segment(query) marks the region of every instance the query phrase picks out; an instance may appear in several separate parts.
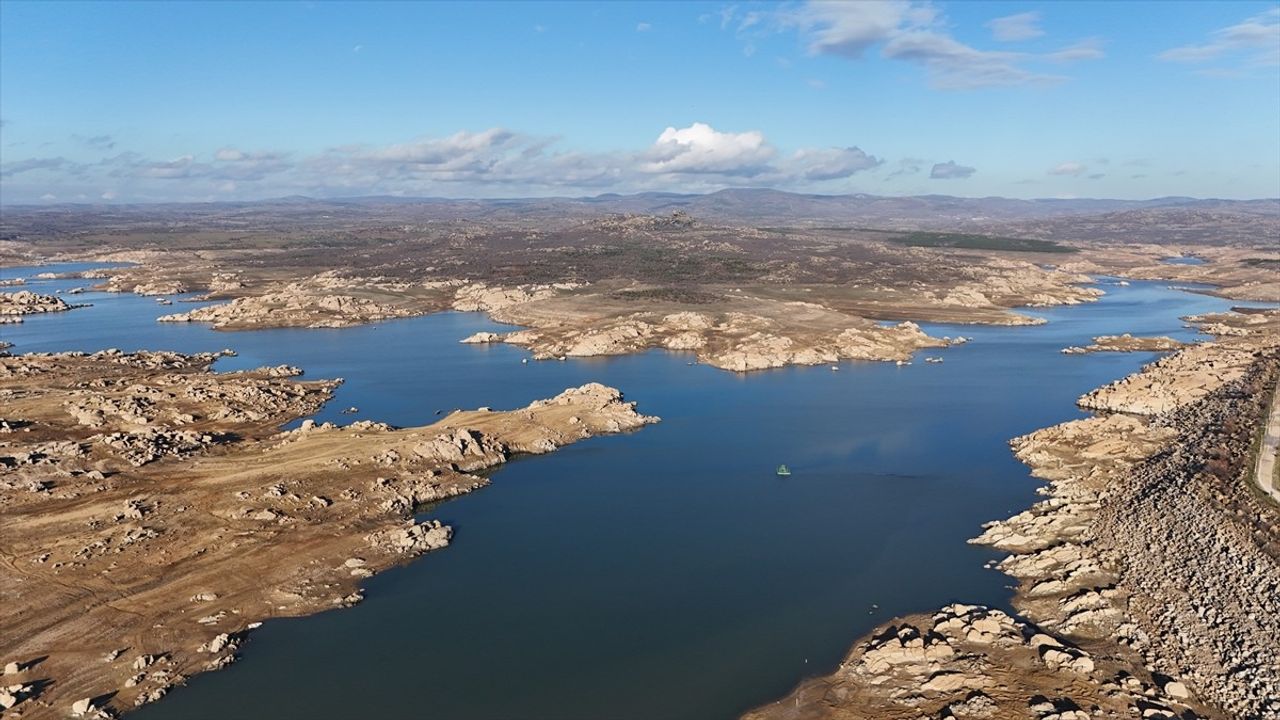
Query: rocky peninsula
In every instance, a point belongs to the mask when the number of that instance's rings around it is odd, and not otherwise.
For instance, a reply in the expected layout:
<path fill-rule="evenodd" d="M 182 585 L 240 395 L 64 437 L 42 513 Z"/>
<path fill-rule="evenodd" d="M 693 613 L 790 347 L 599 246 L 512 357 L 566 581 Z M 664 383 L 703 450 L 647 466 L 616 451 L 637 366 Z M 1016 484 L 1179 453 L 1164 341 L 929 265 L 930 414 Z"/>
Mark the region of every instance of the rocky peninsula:
<path fill-rule="evenodd" d="M 191 675 L 229 665 L 250 632 L 268 618 L 304 615 L 360 602 L 360 581 L 379 571 L 448 544 L 452 530 L 437 521 L 414 518 L 418 507 L 487 485 L 486 473 L 515 455 L 544 453 L 594 435 L 627 431 L 653 423 L 614 389 L 592 383 L 512 411 L 458 411 L 429 426 L 400 429 L 367 420 L 342 427 L 305 421 L 295 430 L 280 432 L 281 424 L 316 411 L 340 381 L 300 381 L 301 370 L 287 366 L 218 374 L 209 367 L 220 355 L 108 351 L 0 356 L 0 588 L 5 609 L 0 625 L 0 665 L 6 666 L 0 696 L 6 718 L 106 717 L 159 698 Z"/>
<path fill-rule="evenodd" d="M 159 317 L 160 322 L 210 322 L 215 328 L 228 330 L 270 327 L 340 327 L 449 309 L 486 312 L 495 320 L 525 327 L 509 333 L 484 333 L 461 340 L 472 343 L 503 342 L 528 348 L 536 360 L 624 354 L 659 348 L 694 352 L 702 363 L 740 372 L 792 365 L 816 365 L 848 360 L 906 361 L 915 350 L 947 346 L 948 340 L 929 337 L 911 320 L 888 325 L 870 318 L 900 314 L 922 318 L 1011 325 L 1038 324 L 1041 320 L 1009 311 L 1015 305 L 1047 306 L 1095 301 L 1102 291 L 1082 285 L 1090 279 L 1007 261 L 992 261 L 977 280 L 969 280 L 944 290 L 909 294 L 876 287 L 874 304 L 853 304 L 846 290 L 823 285 L 800 287 L 700 286 L 696 289 L 675 289 L 628 281 L 568 282 L 498 286 L 458 279 L 394 282 L 384 278 L 341 277 L 327 273 L 233 298 L 230 302 Z"/>
<path fill-rule="evenodd" d="M 14 292 L 0 292 L 0 318 L 7 318 L 21 323 L 21 315 L 68 311 L 74 307 L 55 295 L 46 295 L 22 290 Z"/>
<path fill-rule="evenodd" d="M 1166 352 L 1176 350 L 1184 346 L 1182 342 L 1166 336 L 1148 337 L 1137 337 L 1127 333 L 1119 335 L 1103 336 L 1095 337 L 1092 344 L 1085 346 L 1073 346 L 1065 348 L 1060 352 L 1066 354 L 1085 354 L 1095 352 Z"/>

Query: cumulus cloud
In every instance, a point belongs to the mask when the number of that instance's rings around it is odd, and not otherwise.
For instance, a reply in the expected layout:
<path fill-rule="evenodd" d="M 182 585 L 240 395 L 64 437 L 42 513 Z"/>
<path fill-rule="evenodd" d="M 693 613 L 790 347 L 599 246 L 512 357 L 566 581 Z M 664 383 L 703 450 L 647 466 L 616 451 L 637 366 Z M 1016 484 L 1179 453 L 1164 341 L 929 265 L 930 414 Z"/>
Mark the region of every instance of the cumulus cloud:
<path fill-rule="evenodd" d="M 879 166 L 883 161 L 854 146 L 845 148 L 833 148 L 797 151 L 792 160 L 798 174 L 807 180 L 816 181 L 834 180 L 849 177 L 858 172 Z"/>
<path fill-rule="evenodd" d="M 231 181 L 240 180 L 258 180 L 289 169 L 288 154 L 263 151 L 247 152 L 232 148 L 224 148 L 217 151 L 214 156 L 214 163 L 200 169 L 212 177 Z"/>
<path fill-rule="evenodd" d="M 407 143 L 393 145 L 367 152 L 356 152 L 357 156 L 389 161 L 414 166 L 432 166 L 446 168 L 456 168 L 476 162 L 485 154 L 498 149 L 515 141 L 517 135 L 504 129 L 495 128 L 479 132 L 460 132 L 444 138 L 426 138 Z"/>
<path fill-rule="evenodd" d="M 1214 31 L 1210 35 L 1208 42 L 1175 47 L 1158 54 L 1157 58 L 1170 62 L 1199 63 L 1221 58 L 1232 58 L 1243 59 L 1248 65 L 1267 66 L 1280 65 L 1280 8 L 1272 8 L 1267 11 L 1249 18 L 1240 23 Z"/>
<path fill-rule="evenodd" d="M 865 0 L 858 2 L 833 2 L 814 0 L 800 6 L 776 11 L 767 26 L 774 29 L 794 29 L 802 35 L 810 54 L 838 56 L 855 60 L 863 58 L 874 47 L 880 47 L 880 57 L 916 64 L 925 68 L 932 86 L 942 89 L 962 90 L 986 87 L 1054 83 L 1066 78 L 1030 69 L 1033 64 L 1098 58 L 1103 55 L 1096 46 L 1083 43 L 1051 53 L 1030 53 L 980 49 L 957 40 L 950 32 L 946 20 L 938 9 L 929 3 L 904 0 Z M 1037 25 L 1038 14 L 1025 13 L 994 20 L 989 24 L 995 33 L 1006 39 L 1033 37 L 1027 33 L 1042 34 Z M 739 24 L 738 32 L 742 33 L 745 24 Z"/>
<path fill-rule="evenodd" d="M 647 153 L 640 169 L 653 173 L 711 173 L 747 177 L 760 174 L 767 168 L 768 162 L 775 154 L 775 150 L 765 142 L 763 134 L 757 131 L 735 133 L 717 131 L 705 123 L 694 122 L 690 127 L 680 129 L 667 127 Z"/>
<path fill-rule="evenodd" d="M 931 179 L 961 179 L 968 178 L 976 172 L 976 168 L 967 166 L 960 165 L 953 161 L 946 161 L 948 162 L 934 164 L 929 175 Z"/>
<path fill-rule="evenodd" d="M 995 40 L 1006 42 L 1015 42 L 1029 40 L 1044 35 L 1044 31 L 1039 26 L 1041 15 L 1037 12 L 1025 12 L 993 19 L 985 24 L 990 29 Z"/>
<path fill-rule="evenodd" d="M 185 155 L 166 161 L 141 163 L 137 171 L 145 177 L 174 179 L 191 177 L 192 169 L 195 165 L 194 155 Z"/>
<path fill-rule="evenodd" d="M 1085 173 L 1088 168 L 1084 164 L 1073 161 L 1069 161 L 1061 163 L 1047 171 L 1048 174 L 1060 176 L 1079 176 Z"/>

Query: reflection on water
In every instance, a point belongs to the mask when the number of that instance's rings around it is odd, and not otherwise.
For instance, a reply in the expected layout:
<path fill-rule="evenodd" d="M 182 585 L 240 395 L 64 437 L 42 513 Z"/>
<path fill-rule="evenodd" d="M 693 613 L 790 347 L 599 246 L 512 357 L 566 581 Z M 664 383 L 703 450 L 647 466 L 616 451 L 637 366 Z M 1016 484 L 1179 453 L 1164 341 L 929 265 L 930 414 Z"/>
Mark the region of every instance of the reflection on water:
<path fill-rule="evenodd" d="M 1229 302 L 1136 281 L 1091 305 L 1034 311 L 1050 323 L 1022 328 L 927 326 L 931 334 L 972 336 L 973 342 L 940 352 L 943 364 L 846 363 L 839 374 L 820 368 L 790 368 L 739 376 L 688 362 L 691 356 L 662 352 L 607 359 L 520 363 L 525 351 L 508 346 L 460 345 L 460 337 L 500 327 L 477 314 L 449 313 L 341 330 L 282 330 L 224 333 L 199 325 L 157 324 L 155 316 L 176 311 L 132 295 L 85 294 L 95 306 L 0 329 L 0 336 L 24 350 L 165 348 L 192 352 L 234 347 L 241 355 L 219 361 L 219 370 L 287 363 L 304 367 L 309 376 L 347 379 L 318 419 L 343 423 L 367 417 L 402 425 L 430 423 L 439 409 L 486 406 L 508 409 L 591 380 L 617 386 L 664 422 L 629 435 L 592 439 L 542 457 L 517 460 L 496 473 L 493 486 L 430 510 L 458 531 L 450 548 L 369 580 L 365 604 L 304 619 L 272 621 L 254 633 L 241 661 L 226 671 L 202 675 L 137 719 L 407 718 L 716 719 L 779 697 L 805 676 L 831 671 L 855 638 L 891 615 L 933 608 L 953 600 L 1007 606 L 1010 579 L 982 565 L 997 554 L 965 544 L 984 521 L 1007 516 L 1033 503 L 1035 484 L 1006 447 L 1011 437 L 1077 416 L 1075 397 L 1148 361 L 1153 354 L 1060 355 L 1061 348 L 1122 331 L 1194 339 L 1179 316 L 1227 309 Z M 50 281 L 30 286 L 43 292 L 84 281 Z M 780 462 L 793 469 L 789 479 L 773 475 Z"/>

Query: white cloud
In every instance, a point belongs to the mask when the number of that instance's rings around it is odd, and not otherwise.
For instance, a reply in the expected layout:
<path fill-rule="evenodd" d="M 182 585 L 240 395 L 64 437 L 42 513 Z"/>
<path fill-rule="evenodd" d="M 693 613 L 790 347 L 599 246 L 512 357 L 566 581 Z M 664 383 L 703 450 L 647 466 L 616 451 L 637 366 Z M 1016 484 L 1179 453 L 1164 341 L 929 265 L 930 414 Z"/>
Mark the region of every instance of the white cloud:
<path fill-rule="evenodd" d="M 111 201 L 116 200 L 117 196 L 116 192 L 109 190 L 101 192 L 100 199 L 107 201 Z"/>
<path fill-rule="evenodd" d="M 799 32 L 810 54 L 838 56 L 855 60 L 864 58 L 873 47 L 880 47 L 880 57 L 917 64 L 925 68 L 933 86 L 940 89 L 966 90 L 985 87 L 1053 83 L 1066 79 L 1029 69 L 1029 64 L 1101 58 L 1103 54 L 1091 40 L 1051 53 L 1031 53 L 981 49 L 956 40 L 939 10 L 930 3 L 905 0 L 865 0 L 854 2 L 813 1 L 771 13 L 771 21 L 762 25 L 773 31 L 791 29 Z M 1029 38 L 1043 33 L 1036 24 L 1040 16 L 1032 12 L 993 20 L 989 24 L 1002 39 Z"/>
<path fill-rule="evenodd" d="M 1088 168 L 1084 164 L 1073 161 L 1069 161 L 1061 163 L 1047 171 L 1048 174 L 1062 176 L 1079 176 L 1085 173 Z"/>
<path fill-rule="evenodd" d="M 858 172 L 879 166 L 883 161 L 854 146 L 845 148 L 805 149 L 796 152 L 791 160 L 795 173 L 810 181 L 834 180 L 848 177 Z"/>
<path fill-rule="evenodd" d="M 647 32 L 652 29 L 652 25 L 647 22 L 639 22 L 636 27 L 636 32 Z"/>
<path fill-rule="evenodd" d="M 57 198 L 57 196 L 51 193 L 46 193 L 40 197 L 40 200 L 47 202 L 55 201 Z"/>
<path fill-rule="evenodd" d="M 697 121 L 685 127 L 669 126 L 649 145 L 612 152 L 584 152 L 556 149 L 557 140 L 494 128 L 378 146 L 342 145 L 305 157 L 225 146 L 205 155 L 187 154 L 168 160 L 154 160 L 134 152 L 123 152 L 91 164 L 74 164 L 62 158 L 32 158 L 1 164 L 0 172 L 7 177 L 21 175 L 22 184 L 6 182 L 6 194 L 35 199 L 46 193 L 72 198 L 78 190 L 97 195 L 105 187 L 133 199 L 166 199 L 220 197 L 258 198 L 294 194 L 321 196 L 401 193 L 406 195 L 499 196 L 609 190 L 628 192 L 651 190 L 705 191 L 743 185 L 817 190 L 883 164 L 882 160 L 856 146 L 797 149 L 783 155 L 759 130 L 723 131 Z"/>
<path fill-rule="evenodd" d="M 68 169 L 73 164 L 65 158 L 59 157 L 32 158 L 6 163 L 0 166 L 0 177 L 9 177 L 24 173 L 36 171 L 52 171 Z"/>
<path fill-rule="evenodd" d="M 193 155 L 185 155 L 166 161 L 144 163 L 138 170 L 139 174 L 147 177 L 160 178 L 185 178 L 191 176 L 195 162 Z"/>
<path fill-rule="evenodd" d="M 1208 43 L 1187 45 L 1169 49 L 1157 55 L 1158 59 L 1175 62 L 1198 63 L 1229 56 L 1233 57 L 1246 56 L 1248 64 L 1265 66 L 1280 65 L 1280 8 L 1272 8 L 1267 11 L 1249 18 L 1240 23 L 1211 32 Z"/>
<path fill-rule="evenodd" d="M 959 42 L 945 34 L 926 30 L 916 30 L 897 35 L 886 44 L 883 50 L 884 57 L 915 62 L 927 68 L 934 86 L 945 89 L 971 89 L 983 87 L 1059 81 L 1063 78 L 1030 72 L 1018 66 L 1020 54 L 1000 51 L 981 51 Z"/>
<path fill-rule="evenodd" d="M 1101 41 L 1095 38 L 1090 38 L 1058 50 L 1045 54 L 1044 59 L 1057 63 L 1068 63 L 1089 60 L 1095 60 L 1105 58 L 1105 53 L 1101 47 Z"/>
<path fill-rule="evenodd" d="M 477 162 L 483 162 L 486 154 L 513 142 L 516 138 L 515 133 L 499 128 L 493 128 L 476 133 L 463 131 L 444 138 L 426 138 L 408 143 L 393 145 L 367 152 L 356 153 L 362 156 L 404 163 L 408 165 L 435 166 L 446 168 L 455 168 Z"/>
<path fill-rule="evenodd" d="M 1041 17 L 1039 12 L 1025 12 L 993 19 L 985 24 L 990 29 L 995 40 L 1005 42 L 1015 42 L 1029 40 L 1044 35 L 1044 31 L 1039 26 Z"/>
<path fill-rule="evenodd" d="M 933 165 L 930 174 L 930 179 L 964 179 L 969 177 L 976 172 L 976 168 L 967 166 L 960 165 L 953 161 L 944 162 Z"/>
<path fill-rule="evenodd" d="M 642 171 L 654 173 L 713 173 L 729 175 L 751 176 L 761 173 L 775 153 L 774 149 L 766 143 L 763 134 L 758 131 L 735 133 L 717 131 L 706 124 L 696 122 L 686 128 L 667 127 L 646 154 L 647 159 L 641 166 Z"/>
<path fill-rule="evenodd" d="M 897 0 L 869 0 L 862 2 L 844 2 L 821 0 L 807 3 L 788 20 L 809 33 L 809 50 L 816 54 L 832 54 L 859 59 L 869 47 L 886 41 L 907 29 L 926 26 L 934 20 L 936 12 L 926 5 Z"/>

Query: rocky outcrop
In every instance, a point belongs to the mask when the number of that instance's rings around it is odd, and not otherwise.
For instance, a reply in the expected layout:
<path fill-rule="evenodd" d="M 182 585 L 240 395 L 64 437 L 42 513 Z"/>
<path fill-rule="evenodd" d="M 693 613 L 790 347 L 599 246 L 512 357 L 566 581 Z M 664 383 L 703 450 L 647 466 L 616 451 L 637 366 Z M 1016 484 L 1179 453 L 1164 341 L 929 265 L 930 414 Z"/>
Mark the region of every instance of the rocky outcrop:
<path fill-rule="evenodd" d="M 207 322 L 220 329 L 275 327 L 335 328 L 418 315 L 447 307 L 448 293 L 461 281 L 427 281 L 416 283 L 394 281 L 379 277 L 343 277 L 331 271 L 293 282 L 277 285 L 261 294 L 237 297 L 227 303 L 203 307 L 183 313 L 160 316 L 159 322 Z M 220 295 L 237 291 L 244 283 L 233 276 L 216 276 L 210 286 L 211 294 Z"/>
<path fill-rule="evenodd" d="M 1087 286 L 1094 281 L 1087 275 L 1046 269 L 1024 262 L 992 259 L 982 266 L 970 269 L 973 280 L 957 284 L 945 289 L 922 292 L 923 298 L 948 306 L 975 309 L 1006 309 L 1012 307 L 1045 307 L 1078 304 L 1095 301 L 1105 293 L 1101 289 Z M 1044 323 L 1043 319 L 1010 313 L 1003 323 L 1012 325 Z"/>
<path fill-rule="evenodd" d="M 1073 346 L 1065 348 L 1060 352 L 1067 354 L 1084 354 L 1094 352 L 1164 352 L 1177 350 L 1184 347 L 1184 343 L 1166 336 L 1146 337 L 1136 337 L 1126 333 L 1121 335 L 1095 337 L 1092 344 L 1085 346 Z"/>
<path fill-rule="evenodd" d="M 0 292 L 0 316 L 18 316 L 32 314 L 67 311 L 73 307 L 57 296 L 40 294 L 28 291 L 19 291 L 15 292 Z"/>
<path fill-rule="evenodd" d="M 482 331 L 467 337 L 459 342 L 466 344 L 484 344 L 502 342 L 503 335 L 494 332 Z"/>
<path fill-rule="evenodd" d="M 1087 393 L 1078 401 L 1081 407 L 1092 410 L 1129 413 L 1148 416 L 1170 411 L 1202 398 L 1223 385 L 1240 379 L 1255 359 L 1259 348 L 1251 344 L 1226 346 L 1216 345 L 1193 346 L 1144 366 L 1143 371 L 1126 377 Z"/>
<path fill-rule="evenodd" d="M 945 346 L 948 342 L 926 335 L 916 323 L 907 322 L 886 326 L 843 316 L 812 304 L 801 311 L 818 316 L 833 326 L 828 330 L 788 330 L 783 323 L 768 317 L 743 313 L 709 313 L 689 311 L 660 315 L 641 313 L 597 323 L 570 326 L 558 324 L 505 333 L 479 333 L 463 340 L 469 343 L 503 342 L 529 348 L 536 359 L 628 354 L 654 348 L 696 352 L 699 361 L 723 369 L 742 372 L 794 365 L 832 364 L 843 360 L 906 361 L 916 349 Z M 530 320 L 523 317 L 509 317 L 515 322 Z"/>
<path fill-rule="evenodd" d="M 833 674 L 804 683 L 787 698 L 745 714 L 744 720 L 814 719 L 821 720 L 952 718 L 1031 718 L 1063 720 L 1140 717 L 1189 720 L 1200 716 L 1184 700 L 1162 690 L 1154 680 L 1132 675 L 1110 657 L 1095 657 L 1085 650 L 991 607 L 953 604 L 931 615 L 912 616 L 883 626 L 854 648 Z"/>
<path fill-rule="evenodd" d="M 532 285 L 523 285 L 504 288 L 491 286 L 481 283 L 460 286 L 454 295 L 453 308 L 460 311 L 492 312 L 506 309 L 512 306 L 552 297 L 562 292 L 576 289 L 585 286 L 579 283 L 563 283 Z"/>
<path fill-rule="evenodd" d="M 141 283 L 133 286 L 129 291 L 135 294 L 147 296 L 155 296 L 179 294 L 188 292 L 186 285 L 180 281 L 174 280 L 159 280 Z"/>

